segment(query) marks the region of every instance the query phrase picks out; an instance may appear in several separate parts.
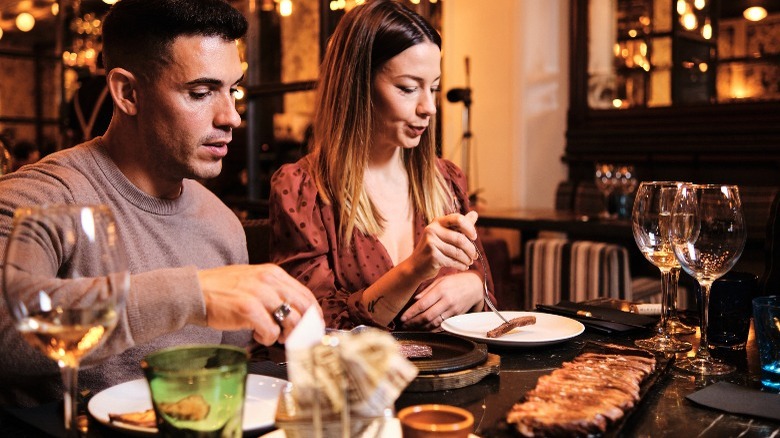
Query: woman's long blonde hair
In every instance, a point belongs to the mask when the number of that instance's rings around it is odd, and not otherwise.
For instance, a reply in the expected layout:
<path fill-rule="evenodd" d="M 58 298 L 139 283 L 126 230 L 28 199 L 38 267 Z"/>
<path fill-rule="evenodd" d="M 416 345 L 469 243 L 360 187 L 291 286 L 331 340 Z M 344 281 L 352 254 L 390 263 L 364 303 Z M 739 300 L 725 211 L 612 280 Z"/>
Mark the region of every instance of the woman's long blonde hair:
<path fill-rule="evenodd" d="M 313 126 L 312 153 L 309 164 L 320 195 L 326 203 L 333 203 L 338 211 L 340 240 L 345 247 L 349 245 L 355 228 L 368 236 L 382 233 L 384 220 L 363 187 L 363 179 L 372 146 L 372 85 L 374 76 L 387 61 L 413 45 L 431 41 L 441 48 L 441 39 L 437 31 L 419 15 L 393 0 L 373 0 L 354 8 L 341 19 L 329 43 L 321 68 L 318 84 Z M 402 150 L 402 159 L 409 177 L 409 190 L 415 211 L 422 212 L 428 222 L 439 216 L 453 211 L 452 195 L 436 165 L 435 118 L 432 118 L 417 147 Z"/>

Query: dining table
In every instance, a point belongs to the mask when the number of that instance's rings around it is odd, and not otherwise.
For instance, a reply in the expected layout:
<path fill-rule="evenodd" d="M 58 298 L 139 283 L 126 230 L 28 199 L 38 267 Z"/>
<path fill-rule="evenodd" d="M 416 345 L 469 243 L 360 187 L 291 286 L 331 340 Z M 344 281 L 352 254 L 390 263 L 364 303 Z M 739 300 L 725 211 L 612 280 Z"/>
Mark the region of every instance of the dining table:
<path fill-rule="evenodd" d="M 745 388 L 760 389 L 758 353 L 752 326 L 746 348 L 742 350 L 723 352 L 713 350 L 713 355 L 736 365 L 737 371 L 725 376 L 705 377 L 675 370 L 672 365 L 675 356 L 664 356 L 666 363 L 639 401 L 618 426 L 610 428 L 603 436 L 654 437 L 780 437 L 780 422 L 763 418 L 729 413 L 697 405 L 686 398 L 690 394 L 719 381 L 729 382 Z M 407 406 L 432 403 L 441 403 L 459 406 L 471 412 L 474 417 L 474 435 L 485 438 L 508 436 L 505 419 L 512 406 L 522 400 L 526 392 L 534 388 L 539 377 L 550 373 L 575 357 L 588 345 L 596 343 L 632 347 L 634 340 L 652 335 L 649 328 L 611 334 L 587 329 L 581 334 L 562 341 L 529 347 L 521 345 L 487 345 L 488 353 L 501 359 L 497 373 L 490 374 L 475 383 L 454 389 L 417 392 L 404 391 L 396 401 L 394 408 L 396 412 Z M 252 356 L 248 372 L 287 378 L 283 346 L 277 346 L 257 349 Z M 3 411 L 0 415 L 0 436 L 28 437 L 47 436 L 31 417 Z M 116 430 L 107 428 L 90 418 L 89 437 L 123 436 Z M 682 337 L 698 346 L 699 336 L 695 334 Z M 251 436 L 263 436 L 273 430 L 254 431 Z M 428 333 L 433 338 L 441 333 Z M 691 317 L 686 321 L 695 323 Z"/>

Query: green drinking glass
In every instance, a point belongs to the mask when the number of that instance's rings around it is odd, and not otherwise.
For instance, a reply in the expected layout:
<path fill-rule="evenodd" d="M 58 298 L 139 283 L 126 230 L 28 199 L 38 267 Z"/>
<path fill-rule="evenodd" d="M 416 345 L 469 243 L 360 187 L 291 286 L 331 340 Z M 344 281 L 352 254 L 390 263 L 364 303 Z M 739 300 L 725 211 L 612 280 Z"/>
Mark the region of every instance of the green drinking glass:
<path fill-rule="evenodd" d="M 242 436 L 242 421 L 247 371 L 248 352 L 240 348 L 224 345 L 193 345 L 181 346 L 160 350 L 149 355 L 141 362 L 149 387 L 156 416 L 157 426 L 161 436 L 183 438 L 237 438 Z"/>

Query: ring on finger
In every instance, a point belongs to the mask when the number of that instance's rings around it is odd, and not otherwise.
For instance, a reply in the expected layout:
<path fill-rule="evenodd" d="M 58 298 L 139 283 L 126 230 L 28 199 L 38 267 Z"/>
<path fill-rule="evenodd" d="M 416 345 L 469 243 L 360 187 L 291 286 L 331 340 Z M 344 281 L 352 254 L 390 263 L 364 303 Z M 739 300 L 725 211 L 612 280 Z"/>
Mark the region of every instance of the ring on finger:
<path fill-rule="evenodd" d="M 273 311 L 272 315 L 277 324 L 281 326 L 288 315 L 290 314 L 291 310 L 289 303 L 284 302 Z"/>
<path fill-rule="evenodd" d="M 444 319 L 443 314 L 440 314 L 441 323 L 442 323 L 445 321 L 445 317 Z"/>

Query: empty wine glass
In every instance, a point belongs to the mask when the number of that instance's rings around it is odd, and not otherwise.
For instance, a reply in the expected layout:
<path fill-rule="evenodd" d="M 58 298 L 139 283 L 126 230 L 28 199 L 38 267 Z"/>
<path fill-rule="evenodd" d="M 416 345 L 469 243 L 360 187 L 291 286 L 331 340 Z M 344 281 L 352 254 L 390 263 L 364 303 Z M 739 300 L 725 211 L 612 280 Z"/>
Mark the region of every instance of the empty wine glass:
<path fill-rule="evenodd" d="M 610 199 L 617 185 L 617 181 L 615 173 L 615 167 L 613 164 L 603 163 L 595 163 L 595 170 L 594 181 L 596 186 L 601 193 L 604 199 L 604 210 L 598 215 L 602 218 L 608 219 L 613 217 L 609 210 Z"/>
<path fill-rule="evenodd" d="M 672 207 L 672 222 L 671 231 L 672 243 L 676 257 L 685 271 L 697 280 L 701 287 L 701 311 L 700 344 L 695 357 L 675 361 L 675 368 L 701 375 L 721 375 L 734 371 L 735 367 L 711 357 L 708 350 L 707 333 L 710 289 L 713 282 L 731 269 L 739 258 L 745 245 L 746 231 L 738 188 L 733 185 L 700 185 L 685 183 L 679 188 Z"/>
<path fill-rule="evenodd" d="M 672 352 L 689 351 L 692 347 L 690 343 L 673 338 L 669 329 L 669 296 L 676 287 L 676 283 L 679 277 L 680 264 L 676 258 L 671 243 L 669 229 L 671 218 L 671 208 L 680 183 L 676 182 L 642 182 L 639 186 L 634 202 L 632 213 L 632 229 L 635 240 L 640 250 L 647 260 L 660 269 L 662 277 L 662 308 L 660 321 L 656 328 L 656 335 L 650 338 L 634 341 L 637 346 L 655 351 Z"/>
<path fill-rule="evenodd" d="M 622 194 L 628 195 L 632 193 L 636 190 L 639 183 L 633 165 L 617 165 L 614 169 L 615 178 L 617 181 L 616 186 L 618 191 Z"/>
<path fill-rule="evenodd" d="M 129 285 L 127 265 L 113 216 L 106 206 L 61 205 L 40 207 L 20 208 L 15 212 L 12 231 L 7 244 L 3 271 L 4 295 L 16 327 L 26 341 L 57 363 L 61 371 L 65 395 L 64 406 L 65 427 L 68 436 L 79 436 L 77 417 L 77 377 L 79 364 L 83 358 L 98 347 L 109 335 L 116 325 Z"/>
<path fill-rule="evenodd" d="M 639 184 L 633 165 L 620 164 L 622 165 L 616 165 L 614 173 L 616 181 L 616 186 L 615 191 L 618 193 L 615 210 L 615 215 L 619 218 L 629 218 L 631 215 L 631 200 L 636 189 Z M 612 199 L 615 199 L 614 194 Z"/>

